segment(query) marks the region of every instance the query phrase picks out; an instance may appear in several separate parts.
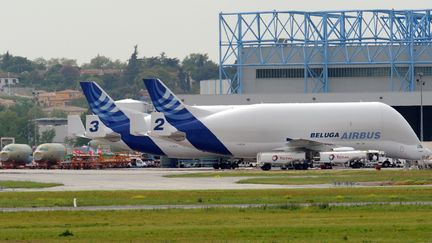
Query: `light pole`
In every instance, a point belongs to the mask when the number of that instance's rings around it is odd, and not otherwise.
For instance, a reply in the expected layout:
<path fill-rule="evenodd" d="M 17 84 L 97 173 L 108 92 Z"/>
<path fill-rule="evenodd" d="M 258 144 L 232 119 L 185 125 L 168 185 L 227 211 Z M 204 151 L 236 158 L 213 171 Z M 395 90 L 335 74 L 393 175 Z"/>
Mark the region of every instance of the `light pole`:
<path fill-rule="evenodd" d="M 425 84 L 426 83 L 422 80 L 423 74 L 424 73 L 420 72 L 416 75 L 418 75 L 417 82 L 420 86 L 420 141 L 423 142 L 423 95 L 422 93 L 423 87 Z"/>

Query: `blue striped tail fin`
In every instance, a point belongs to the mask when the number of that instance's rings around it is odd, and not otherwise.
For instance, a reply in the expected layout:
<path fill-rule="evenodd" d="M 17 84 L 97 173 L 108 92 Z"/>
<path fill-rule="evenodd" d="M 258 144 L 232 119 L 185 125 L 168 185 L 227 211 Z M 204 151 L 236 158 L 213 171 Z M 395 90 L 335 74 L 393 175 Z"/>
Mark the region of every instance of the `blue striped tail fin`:
<path fill-rule="evenodd" d="M 148 91 L 156 111 L 163 113 L 167 121 L 176 128 L 176 129 L 185 133 L 188 140 L 194 147 L 201 150 L 226 155 L 231 155 L 231 153 L 212 131 L 195 116 L 199 110 L 185 105 L 179 98 L 175 96 L 171 90 L 167 87 L 158 79 L 143 79 L 144 83 Z M 189 111 L 193 109 L 195 111 L 195 115 Z"/>
<path fill-rule="evenodd" d="M 100 120 L 108 127 L 115 131 L 114 127 L 118 127 L 126 125 L 130 123 L 129 119 L 116 105 L 111 97 L 103 91 L 101 87 L 97 83 L 90 81 L 80 82 L 82 89 L 87 100 L 91 110 L 95 115 L 99 116 Z"/>

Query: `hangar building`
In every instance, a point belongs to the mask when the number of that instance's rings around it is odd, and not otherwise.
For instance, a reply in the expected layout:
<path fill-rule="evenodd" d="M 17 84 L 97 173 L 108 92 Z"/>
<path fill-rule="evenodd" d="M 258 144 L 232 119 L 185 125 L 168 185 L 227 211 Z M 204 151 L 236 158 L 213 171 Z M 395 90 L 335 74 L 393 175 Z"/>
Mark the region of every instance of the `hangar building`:
<path fill-rule="evenodd" d="M 186 103 L 200 105 L 211 104 L 242 104 L 282 102 L 320 102 L 379 101 L 391 105 L 403 115 L 421 139 L 421 110 L 423 110 L 423 136 L 425 141 L 432 141 L 432 20 L 431 9 L 424 10 L 365 10 L 308 12 L 298 11 L 285 11 L 230 13 L 221 13 L 219 17 L 219 48 L 220 80 L 231 80 L 229 89 L 220 87 L 220 93 L 224 90 L 229 91 L 224 95 L 181 95 Z"/>

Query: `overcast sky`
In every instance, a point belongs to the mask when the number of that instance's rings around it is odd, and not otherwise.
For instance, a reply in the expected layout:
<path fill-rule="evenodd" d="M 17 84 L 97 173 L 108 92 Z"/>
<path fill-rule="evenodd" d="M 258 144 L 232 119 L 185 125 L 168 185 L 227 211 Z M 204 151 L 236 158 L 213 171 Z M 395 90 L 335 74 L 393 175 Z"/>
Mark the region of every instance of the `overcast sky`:
<path fill-rule="evenodd" d="M 191 53 L 208 53 L 211 59 L 218 60 L 218 13 L 224 12 L 260 11 L 271 10 L 303 10 L 308 11 L 350 9 L 423 9 L 432 8 L 432 0 L 314 0 L 184 0 L 68 0 L 0 0 L 1 22 L 0 53 L 10 52 L 11 54 L 25 56 L 31 59 L 42 57 L 46 58 L 63 57 L 77 59 L 79 63 L 87 62 L 98 54 L 125 61 L 129 58 L 135 44 L 138 44 L 139 56 L 155 56 L 164 51 L 167 56 L 181 59 Z"/>

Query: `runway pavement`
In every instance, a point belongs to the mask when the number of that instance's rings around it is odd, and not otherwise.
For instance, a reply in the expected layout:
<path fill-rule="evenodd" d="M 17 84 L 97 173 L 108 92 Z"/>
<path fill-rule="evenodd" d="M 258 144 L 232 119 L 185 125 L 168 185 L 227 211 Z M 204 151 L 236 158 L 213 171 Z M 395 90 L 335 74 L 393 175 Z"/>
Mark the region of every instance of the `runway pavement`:
<path fill-rule="evenodd" d="M 32 212 L 55 211 L 113 211 L 136 210 L 152 210 L 175 209 L 195 209 L 218 208 L 249 208 L 272 207 L 293 207 L 291 206 L 303 207 L 320 206 L 324 205 L 328 206 L 345 207 L 364 206 L 373 205 L 432 205 L 432 201 L 416 201 L 414 202 L 357 202 L 335 203 L 328 203 L 324 204 L 316 203 L 301 203 L 279 204 L 202 204 L 180 205 L 133 205 L 111 206 L 94 206 L 72 207 L 33 207 L 11 208 L 0 208 L 0 212 Z"/>
<path fill-rule="evenodd" d="M 3 190 L 24 191 L 71 191 L 94 190 L 194 190 L 217 189 L 255 189 L 278 188 L 323 188 L 334 187 L 330 184 L 312 185 L 271 185 L 249 184 L 238 184 L 235 182 L 248 177 L 219 177 L 197 178 L 167 178 L 163 175 L 190 173 L 204 171 L 215 171 L 211 169 L 151 169 L 147 168 L 145 169 L 129 169 L 107 170 L 28 170 L 24 169 L 12 170 L 0 170 L 0 180 L 23 180 L 39 182 L 50 182 L 63 184 L 63 186 L 49 188 L 35 189 L 5 189 Z"/>

